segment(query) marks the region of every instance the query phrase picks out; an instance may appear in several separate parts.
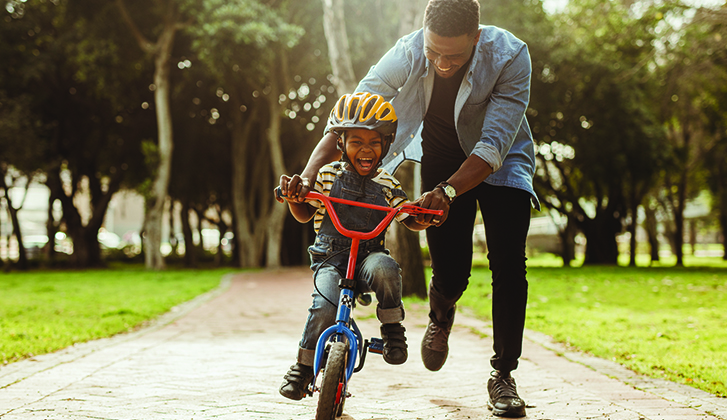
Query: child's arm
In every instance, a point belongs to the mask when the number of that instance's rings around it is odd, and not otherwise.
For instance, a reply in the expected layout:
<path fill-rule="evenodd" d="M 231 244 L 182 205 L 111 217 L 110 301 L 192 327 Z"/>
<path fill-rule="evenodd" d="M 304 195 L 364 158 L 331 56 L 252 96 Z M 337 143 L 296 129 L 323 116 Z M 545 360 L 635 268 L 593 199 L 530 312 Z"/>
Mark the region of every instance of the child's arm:
<path fill-rule="evenodd" d="M 296 202 L 297 197 L 295 198 L 289 199 L 286 197 L 289 209 L 294 218 L 301 223 L 305 223 L 311 220 L 317 210 L 311 205 L 306 202 L 300 203 Z"/>
<path fill-rule="evenodd" d="M 288 204 L 289 209 L 294 218 L 301 223 L 305 223 L 311 220 L 317 209 L 312 205 L 306 202 L 299 202 L 297 194 L 293 194 L 290 190 L 290 185 L 291 178 L 286 175 L 282 175 L 280 179 L 280 188 L 282 192 L 288 196 L 284 197 L 280 197 L 276 196 L 276 199 L 281 202 L 285 200 Z"/>

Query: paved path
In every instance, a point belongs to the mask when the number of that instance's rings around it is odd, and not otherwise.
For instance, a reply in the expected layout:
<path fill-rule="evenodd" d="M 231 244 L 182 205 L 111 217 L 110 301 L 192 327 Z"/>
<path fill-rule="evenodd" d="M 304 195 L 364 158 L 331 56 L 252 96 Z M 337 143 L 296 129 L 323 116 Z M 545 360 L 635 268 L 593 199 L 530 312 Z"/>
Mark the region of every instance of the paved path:
<path fill-rule="evenodd" d="M 142 330 L 80 345 L 54 353 L 0 367 L 0 419 L 313 419 L 317 400 L 309 397 L 300 402 L 288 401 L 276 392 L 283 376 L 293 361 L 310 298 L 310 272 L 306 269 L 229 275 L 219 289 L 181 306 Z M 607 361 L 569 351 L 542 335 L 528 331 L 520 367 L 515 373 L 521 395 L 529 405 L 527 419 L 578 420 L 584 419 L 665 420 L 727 419 L 727 400 L 681 385 L 645 378 Z M 431 373 L 422 366 L 418 349 L 426 320 L 426 307 L 409 307 L 406 322 L 411 352 L 407 364 L 391 367 L 376 355 L 369 355 L 365 369 L 354 376 L 350 387 L 353 397 L 347 401 L 344 419 L 495 419 L 486 408 L 486 380 L 489 374 L 490 326 L 460 312 L 451 337 L 449 358 L 442 371 Z M 359 325 L 366 336 L 378 336 L 378 327 L 370 307 L 355 310 Z"/>

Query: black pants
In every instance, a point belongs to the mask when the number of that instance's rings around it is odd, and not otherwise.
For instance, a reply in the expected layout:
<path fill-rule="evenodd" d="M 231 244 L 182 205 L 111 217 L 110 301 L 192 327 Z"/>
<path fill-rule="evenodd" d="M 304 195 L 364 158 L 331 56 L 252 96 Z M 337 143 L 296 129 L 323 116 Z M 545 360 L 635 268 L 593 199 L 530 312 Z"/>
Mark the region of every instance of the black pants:
<path fill-rule="evenodd" d="M 521 354 L 527 299 L 526 261 L 525 250 L 531 210 L 530 194 L 523 190 L 507 187 L 498 187 L 484 183 L 458 197 L 451 205 L 446 222 L 440 227 L 429 227 L 426 232 L 432 263 L 433 273 L 430 285 L 430 316 L 433 322 L 442 326 L 447 323 L 447 317 L 451 316 L 451 309 L 467 287 L 471 272 L 473 248 L 473 230 L 478 202 L 480 207 L 485 226 L 489 264 L 492 275 L 492 307 L 494 350 L 491 363 L 494 369 L 508 372 L 517 368 L 519 358 Z M 444 168 L 426 170 L 435 166 L 422 164 L 422 189 L 430 192 L 438 183 L 447 179 L 456 169 L 448 171 Z"/>

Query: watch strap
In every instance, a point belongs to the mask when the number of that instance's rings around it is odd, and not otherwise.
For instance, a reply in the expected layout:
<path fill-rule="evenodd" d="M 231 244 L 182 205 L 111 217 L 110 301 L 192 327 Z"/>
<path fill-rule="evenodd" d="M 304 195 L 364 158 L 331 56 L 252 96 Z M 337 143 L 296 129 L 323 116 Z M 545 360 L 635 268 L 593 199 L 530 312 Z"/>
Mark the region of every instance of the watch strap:
<path fill-rule="evenodd" d="M 450 205 L 454 200 L 456 197 L 456 190 L 452 185 L 445 181 L 444 181 L 440 183 L 434 188 L 441 188 L 445 194 L 445 195 L 449 200 Z M 447 187 L 450 187 L 454 192 L 454 196 L 450 196 L 447 191 Z"/>

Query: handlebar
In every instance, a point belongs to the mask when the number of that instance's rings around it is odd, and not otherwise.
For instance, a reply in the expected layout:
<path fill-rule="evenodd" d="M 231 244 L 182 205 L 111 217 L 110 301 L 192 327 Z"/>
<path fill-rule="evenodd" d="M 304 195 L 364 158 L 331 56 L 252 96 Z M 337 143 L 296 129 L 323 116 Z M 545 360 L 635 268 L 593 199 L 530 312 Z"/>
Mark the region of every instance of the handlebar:
<path fill-rule="evenodd" d="M 352 238 L 364 240 L 372 239 L 380 234 L 391 222 L 398 213 L 405 213 L 411 215 L 424 214 L 443 215 L 443 210 L 435 210 L 423 208 L 412 204 L 404 204 L 396 208 L 388 207 L 365 203 L 334 197 L 329 197 L 315 191 L 310 191 L 305 198 L 306 201 L 317 200 L 322 202 L 325 206 L 330 215 L 332 221 L 337 230 L 345 236 Z M 369 232 L 360 232 L 347 229 L 342 225 L 338 216 L 331 202 L 383 211 L 388 213 L 386 217 L 379 223 L 375 229 Z M 279 186 L 275 190 L 276 197 L 285 198 Z"/>

